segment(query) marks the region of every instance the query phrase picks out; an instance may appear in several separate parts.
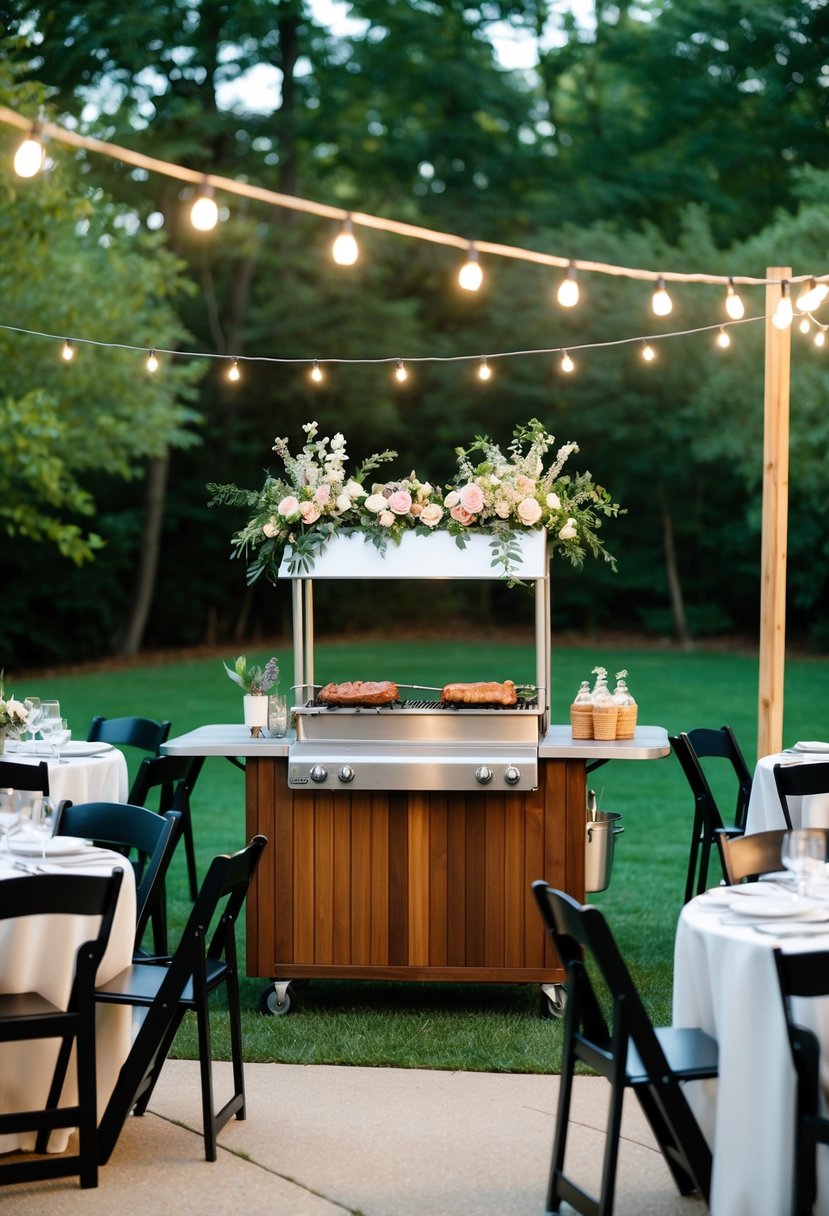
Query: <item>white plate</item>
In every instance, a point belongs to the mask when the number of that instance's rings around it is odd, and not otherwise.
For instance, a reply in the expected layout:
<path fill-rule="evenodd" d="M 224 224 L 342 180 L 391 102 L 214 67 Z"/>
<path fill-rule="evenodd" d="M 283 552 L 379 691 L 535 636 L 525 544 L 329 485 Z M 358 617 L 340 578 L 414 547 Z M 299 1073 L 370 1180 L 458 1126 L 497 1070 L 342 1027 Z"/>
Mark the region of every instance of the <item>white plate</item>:
<path fill-rule="evenodd" d="M 89 840 L 68 836 L 55 836 L 38 840 L 32 837 L 26 838 L 18 838 L 14 837 L 4 842 L 4 848 L 8 848 L 9 852 L 23 856 L 46 857 L 67 856 L 81 853 L 91 848 Z"/>
<path fill-rule="evenodd" d="M 792 918 L 809 919 L 822 918 L 826 913 L 806 901 L 798 900 L 791 896 L 783 896 L 764 895 L 766 896 L 749 899 L 737 897 L 728 902 L 730 911 L 751 918 L 787 919 Z"/>
<path fill-rule="evenodd" d="M 794 744 L 794 750 L 801 752 L 812 753 L 829 753 L 829 742 L 815 741 L 800 741 Z"/>
<path fill-rule="evenodd" d="M 85 757 L 103 753 L 112 750 L 112 745 L 104 742 L 68 741 L 61 749 L 61 756 L 70 757 Z"/>

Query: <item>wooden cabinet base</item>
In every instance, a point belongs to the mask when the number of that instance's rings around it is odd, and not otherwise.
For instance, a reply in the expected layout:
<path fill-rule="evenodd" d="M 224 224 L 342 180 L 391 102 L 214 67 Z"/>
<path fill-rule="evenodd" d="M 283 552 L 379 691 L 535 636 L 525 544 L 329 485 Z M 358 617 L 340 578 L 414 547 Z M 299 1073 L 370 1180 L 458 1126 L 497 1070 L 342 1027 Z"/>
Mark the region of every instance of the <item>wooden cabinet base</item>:
<path fill-rule="evenodd" d="M 531 896 L 531 882 L 540 878 L 580 899 L 584 899 L 585 769 L 584 760 L 544 760 L 539 763 L 539 790 L 526 793 L 289 790 L 286 760 L 279 758 L 248 758 L 246 781 L 247 836 L 260 832 L 270 839 L 247 902 L 247 974 L 272 978 L 335 978 L 489 982 L 562 982 L 563 974 Z"/>

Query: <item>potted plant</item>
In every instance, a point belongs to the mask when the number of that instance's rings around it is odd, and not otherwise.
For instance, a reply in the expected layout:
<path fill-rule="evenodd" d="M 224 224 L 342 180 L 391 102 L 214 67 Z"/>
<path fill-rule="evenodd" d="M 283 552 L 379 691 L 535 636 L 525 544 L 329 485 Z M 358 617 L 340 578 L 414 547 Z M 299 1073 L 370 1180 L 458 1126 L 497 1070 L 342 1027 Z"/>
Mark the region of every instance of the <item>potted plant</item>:
<path fill-rule="evenodd" d="M 244 690 L 243 704 L 245 725 L 250 727 L 252 737 L 258 737 L 262 728 L 268 725 L 268 693 L 279 682 L 279 666 L 276 657 L 270 657 L 264 667 L 256 665 L 248 666 L 245 654 L 233 659 L 233 667 L 223 664 L 230 679 Z"/>

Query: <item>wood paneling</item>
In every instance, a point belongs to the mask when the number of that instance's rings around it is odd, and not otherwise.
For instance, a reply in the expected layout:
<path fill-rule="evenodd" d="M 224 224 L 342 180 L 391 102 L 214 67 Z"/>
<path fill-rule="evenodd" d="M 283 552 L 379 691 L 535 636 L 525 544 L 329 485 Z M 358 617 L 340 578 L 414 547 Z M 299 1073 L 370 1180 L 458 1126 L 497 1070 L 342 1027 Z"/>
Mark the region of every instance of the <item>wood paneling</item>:
<path fill-rule="evenodd" d="M 531 898 L 530 883 L 539 877 L 584 899 L 585 774 L 583 761 L 541 761 L 539 790 L 531 792 L 431 792 L 291 791 L 287 785 L 287 762 L 278 758 L 248 759 L 246 794 L 248 835 L 261 830 L 270 840 L 248 902 L 248 974 L 287 978 L 303 976 L 521 982 L 556 982 L 563 977 Z"/>

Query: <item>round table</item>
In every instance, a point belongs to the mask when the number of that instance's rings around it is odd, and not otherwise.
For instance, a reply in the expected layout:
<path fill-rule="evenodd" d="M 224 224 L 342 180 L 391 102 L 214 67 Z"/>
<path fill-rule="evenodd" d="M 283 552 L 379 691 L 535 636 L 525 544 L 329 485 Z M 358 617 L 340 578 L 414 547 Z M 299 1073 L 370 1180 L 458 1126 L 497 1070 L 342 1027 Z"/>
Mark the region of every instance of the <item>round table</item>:
<path fill-rule="evenodd" d="M 35 765 L 45 760 L 49 770 L 50 796 L 54 805 L 65 799 L 77 804 L 94 801 L 123 802 L 127 800 L 129 784 L 126 759 L 120 750 L 104 743 L 87 743 L 78 741 L 69 744 L 62 750 L 60 763 L 54 756 L 46 755 L 43 743 L 38 744 L 41 754 L 32 754 L 31 744 L 13 746 L 8 744 L 1 759 Z M 20 810 L 21 800 L 31 805 L 33 799 L 30 793 L 21 790 L 15 797 L 15 806 L 3 805 L 0 810 L 7 812 Z"/>
<path fill-rule="evenodd" d="M 802 758 L 789 752 L 782 752 L 763 757 L 758 761 L 753 778 L 746 822 L 746 833 L 786 827 L 772 769 L 777 764 L 829 763 L 829 754 L 803 753 Z M 789 812 L 793 826 L 829 827 L 829 795 L 820 794 L 805 798 L 791 796 L 788 800 Z"/>

